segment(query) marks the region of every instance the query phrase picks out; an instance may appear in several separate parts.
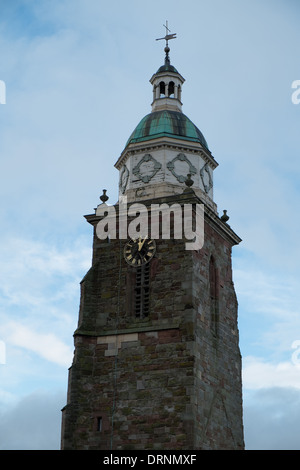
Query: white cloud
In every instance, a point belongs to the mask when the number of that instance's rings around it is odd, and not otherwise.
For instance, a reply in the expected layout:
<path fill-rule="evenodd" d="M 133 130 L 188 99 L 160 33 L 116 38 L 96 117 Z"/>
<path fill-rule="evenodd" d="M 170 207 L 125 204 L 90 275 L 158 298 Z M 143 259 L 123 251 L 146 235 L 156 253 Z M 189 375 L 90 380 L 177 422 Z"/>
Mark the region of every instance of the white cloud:
<path fill-rule="evenodd" d="M 70 291 L 70 283 L 74 286 L 80 281 L 80 277 L 85 274 L 90 265 L 90 249 L 87 245 L 87 241 L 81 238 L 71 241 L 67 247 L 67 235 L 66 242 L 57 244 L 39 240 L 35 241 L 28 239 L 3 237 L 0 246 L 0 254 L 2 262 L 0 277 L 0 292 L 7 305 L 12 304 L 22 306 L 23 309 L 41 307 L 49 309 L 58 300 L 70 298 L 70 294 L 75 294 Z"/>
<path fill-rule="evenodd" d="M 54 384 L 67 385 L 67 371 L 72 362 L 73 348 L 73 333 L 77 325 L 80 287 L 79 282 L 90 266 L 90 247 L 87 248 L 86 240 L 80 237 L 67 242 L 32 240 L 23 238 L 1 238 L 5 242 L 0 244 L 1 269 L 0 276 L 0 336 L 1 344 L 5 344 L 5 364 L 0 366 L 1 389 L 0 394 L 0 409 L 16 401 L 18 397 L 35 390 L 39 382 L 53 388 Z"/>
<path fill-rule="evenodd" d="M 6 346 L 6 355 L 12 354 L 10 348 L 21 348 L 33 352 L 43 359 L 64 367 L 69 367 L 72 359 L 72 334 L 76 326 L 77 320 L 79 300 L 79 282 L 90 266 L 90 252 L 83 239 L 74 240 L 68 247 L 37 241 L 13 238 L 0 245 L 0 254 L 2 261 L 2 267 L 0 275 L 0 339 Z"/>
<path fill-rule="evenodd" d="M 263 359 L 249 356 L 243 358 L 243 386 L 245 390 L 256 390 L 266 388 L 279 387 L 288 388 L 288 387 L 300 389 L 300 364 L 292 362 L 292 351 L 291 354 L 291 361 L 280 362 L 276 364 L 270 363 Z"/>
<path fill-rule="evenodd" d="M 58 337 L 51 333 L 40 333 L 32 330 L 25 326 L 12 321 L 11 323 L 7 324 L 5 328 L 6 332 L 6 340 L 8 344 L 32 351 L 48 361 L 50 361 L 64 367 L 69 367 L 72 361 L 72 356 L 73 352 L 71 348 L 62 342 Z"/>
<path fill-rule="evenodd" d="M 291 274 L 280 271 L 272 271 L 263 265 L 256 259 L 252 259 L 247 255 L 239 259 L 234 260 L 235 267 L 233 274 L 236 287 L 238 291 L 238 296 L 243 300 L 241 301 L 251 305 L 253 313 L 272 315 L 273 320 L 284 319 L 288 318 L 294 321 L 297 317 L 300 310 L 296 294 L 298 290 L 298 280 Z"/>
<path fill-rule="evenodd" d="M 292 343 L 300 338 L 300 314 L 298 299 L 298 280 L 292 273 L 274 270 L 262 266 L 258 259 L 248 255 L 234 260 L 235 268 L 233 272 L 236 291 L 239 304 L 239 324 L 242 354 L 245 355 L 265 357 L 268 362 L 275 363 L 289 361 L 292 353 Z"/>

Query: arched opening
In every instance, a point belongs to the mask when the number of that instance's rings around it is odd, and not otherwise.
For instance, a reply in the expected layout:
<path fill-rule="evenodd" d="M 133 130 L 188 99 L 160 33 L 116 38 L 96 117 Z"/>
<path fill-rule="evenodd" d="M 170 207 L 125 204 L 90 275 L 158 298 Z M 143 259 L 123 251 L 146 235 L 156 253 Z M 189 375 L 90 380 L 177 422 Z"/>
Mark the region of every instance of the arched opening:
<path fill-rule="evenodd" d="M 173 98 L 174 96 L 175 89 L 175 85 L 173 81 L 170 81 L 168 87 L 168 97 L 169 97 Z"/>
<path fill-rule="evenodd" d="M 210 297 L 211 299 L 215 299 L 216 297 L 216 271 L 215 262 L 213 256 L 210 257 L 209 272 L 210 291 Z"/>
<path fill-rule="evenodd" d="M 160 93 L 160 97 L 166 96 L 165 95 L 165 82 L 161 81 L 163 82 L 160 82 L 159 87 Z"/>

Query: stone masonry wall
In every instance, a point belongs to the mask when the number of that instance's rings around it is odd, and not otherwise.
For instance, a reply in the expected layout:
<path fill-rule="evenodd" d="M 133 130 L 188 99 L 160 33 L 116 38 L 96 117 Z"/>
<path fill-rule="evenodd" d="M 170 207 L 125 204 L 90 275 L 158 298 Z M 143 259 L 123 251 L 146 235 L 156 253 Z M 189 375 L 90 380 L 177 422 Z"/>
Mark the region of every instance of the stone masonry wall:
<path fill-rule="evenodd" d="M 75 351 L 73 363 L 70 369 L 67 406 L 63 410 L 62 449 L 223 449 L 243 449 L 241 379 L 241 361 L 238 344 L 237 305 L 231 273 L 231 242 L 207 219 L 205 226 L 205 245 L 199 252 L 186 251 L 183 240 L 157 240 L 157 254 L 151 262 L 150 301 L 150 315 L 146 318 L 136 318 L 132 310 L 129 292 L 132 287 L 131 269 L 123 258 L 123 241 L 113 240 L 109 243 L 94 238 L 93 265 L 81 283 L 81 297 L 78 328 L 75 332 Z M 218 309 L 217 324 L 212 324 L 209 269 L 209 260 L 213 254 L 217 273 Z"/>
<path fill-rule="evenodd" d="M 196 413 L 195 440 L 196 448 L 205 449 L 244 449 L 242 411 L 241 361 L 237 320 L 237 301 L 232 279 L 231 260 L 231 244 L 218 233 L 211 224 L 205 223 L 205 245 L 199 252 L 193 252 L 194 261 L 193 284 L 193 301 L 196 311 L 195 334 L 195 392 L 194 396 Z M 208 276 L 210 259 L 211 255 L 215 261 L 217 288 L 217 305 L 218 315 L 215 326 L 211 317 L 211 304 L 209 280 Z"/>
<path fill-rule="evenodd" d="M 80 352 L 71 370 L 77 376 L 76 391 L 77 417 L 69 434 L 66 448 L 87 449 L 177 449 L 191 448 L 192 430 L 192 423 L 188 415 L 190 391 L 193 386 L 193 360 L 187 343 L 183 342 L 179 329 L 139 333 L 136 340 L 121 343 L 117 356 L 104 355 L 109 350 L 107 345 L 94 338 L 81 337 L 76 340 L 81 344 L 76 346 Z M 97 431 L 97 420 L 100 416 L 103 421 L 102 431 Z"/>
<path fill-rule="evenodd" d="M 138 319 L 126 307 L 127 273 L 130 268 L 119 255 L 124 246 L 116 240 L 102 247 L 101 262 L 96 261 L 82 282 L 82 294 L 78 329 L 75 333 L 75 356 L 70 372 L 70 391 L 69 402 L 65 409 L 65 431 L 64 448 L 95 449 L 166 449 L 193 448 L 193 431 L 190 396 L 193 391 L 193 371 L 194 367 L 193 346 L 193 316 L 191 306 L 191 258 L 186 256 L 183 243 L 161 240 L 158 244 L 157 258 L 153 260 L 151 269 L 150 318 Z M 101 416 L 103 424 L 101 432 L 97 431 L 96 423 Z"/>

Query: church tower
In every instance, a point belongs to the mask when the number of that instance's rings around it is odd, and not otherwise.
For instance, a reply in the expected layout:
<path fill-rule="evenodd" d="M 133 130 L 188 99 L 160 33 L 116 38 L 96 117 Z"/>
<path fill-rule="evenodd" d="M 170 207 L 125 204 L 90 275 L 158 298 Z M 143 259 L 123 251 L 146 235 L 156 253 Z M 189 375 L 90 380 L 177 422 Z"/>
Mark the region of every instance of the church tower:
<path fill-rule="evenodd" d="M 119 202 L 109 206 L 105 189 L 95 213 L 84 217 L 93 227 L 93 254 L 91 268 L 82 280 L 78 327 L 74 334 L 75 353 L 69 373 L 67 404 L 62 411 L 62 449 L 110 450 L 170 450 L 243 449 L 241 362 L 237 316 L 237 301 L 232 278 L 232 247 L 242 241 L 229 225 L 226 210 L 220 217 L 213 199 L 213 173 L 217 164 L 202 133 L 182 111 L 182 93 L 184 78 L 170 62 L 168 41 L 176 36 L 166 33 L 165 62 L 150 79 L 153 91 L 152 110 L 140 122 L 130 136 L 115 166 L 119 172 Z M 182 229 L 186 223 L 187 208 L 194 228 L 199 208 L 202 224 L 200 228 L 200 244 L 187 247 L 187 235 Z M 130 225 L 140 232 L 140 236 L 131 236 Z M 107 228 L 109 236 L 103 236 Z M 170 231 L 165 230 L 169 223 Z"/>

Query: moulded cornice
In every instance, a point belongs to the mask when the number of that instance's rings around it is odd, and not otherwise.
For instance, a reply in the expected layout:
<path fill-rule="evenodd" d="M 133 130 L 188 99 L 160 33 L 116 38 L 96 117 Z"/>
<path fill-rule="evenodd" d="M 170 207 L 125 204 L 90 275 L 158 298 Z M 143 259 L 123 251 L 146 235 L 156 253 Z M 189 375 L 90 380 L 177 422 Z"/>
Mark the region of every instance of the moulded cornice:
<path fill-rule="evenodd" d="M 114 166 L 119 170 L 128 159 L 129 157 L 138 153 L 145 152 L 149 152 L 160 149 L 164 148 L 168 148 L 173 150 L 177 152 L 188 152 L 200 155 L 204 160 L 204 161 L 210 165 L 212 169 L 215 169 L 218 165 L 217 161 L 215 160 L 210 151 L 201 146 L 199 143 L 166 137 L 166 136 L 155 139 L 151 139 L 151 141 L 147 141 L 140 143 L 135 144 L 131 144 L 127 147 L 124 150 L 117 161 Z"/>

